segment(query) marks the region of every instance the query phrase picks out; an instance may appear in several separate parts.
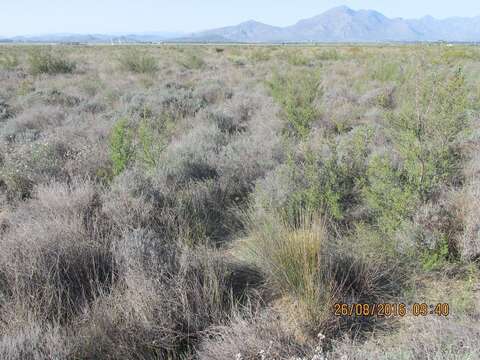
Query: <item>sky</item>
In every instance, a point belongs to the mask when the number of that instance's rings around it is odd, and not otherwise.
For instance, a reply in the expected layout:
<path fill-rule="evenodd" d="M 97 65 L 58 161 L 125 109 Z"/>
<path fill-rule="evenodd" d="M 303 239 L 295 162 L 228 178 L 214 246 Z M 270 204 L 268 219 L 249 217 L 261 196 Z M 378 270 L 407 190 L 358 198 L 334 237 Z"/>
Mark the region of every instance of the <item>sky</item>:
<path fill-rule="evenodd" d="M 389 17 L 419 18 L 425 15 L 431 15 L 438 18 L 444 18 L 452 16 L 480 16 L 480 5 L 478 0 L 339 0 L 227 0 L 72 0 L 0 0 L 0 36 L 28 35 L 54 33 L 112 33 L 161 31 L 186 33 L 235 24 L 252 19 L 272 25 L 281 26 L 291 25 L 302 19 L 317 15 L 335 6 L 346 5 L 355 10 L 364 9 L 376 10 Z"/>

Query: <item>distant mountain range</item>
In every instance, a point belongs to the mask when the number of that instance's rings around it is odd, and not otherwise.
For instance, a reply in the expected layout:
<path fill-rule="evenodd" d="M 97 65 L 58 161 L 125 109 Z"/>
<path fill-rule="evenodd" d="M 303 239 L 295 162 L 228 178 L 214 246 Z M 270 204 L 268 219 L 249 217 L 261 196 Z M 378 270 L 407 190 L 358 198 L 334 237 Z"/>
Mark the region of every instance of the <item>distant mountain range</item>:
<path fill-rule="evenodd" d="M 429 16 L 418 19 L 389 18 L 374 10 L 363 10 L 355 11 L 343 5 L 329 10 L 317 16 L 302 20 L 291 26 L 283 27 L 272 26 L 251 20 L 238 25 L 204 31 L 187 35 L 167 33 L 156 33 L 109 35 L 87 35 L 61 34 L 30 37 L 17 37 L 3 40 L 17 42 L 67 42 L 96 43 L 180 42 L 251 43 L 325 42 L 407 42 L 430 41 L 467 42 L 480 42 L 480 16 L 469 18 L 455 17 L 439 20 Z"/>
<path fill-rule="evenodd" d="M 148 33 L 122 34 L 76 34 L 70 33 L 50 34 L 26 36 L 19 36 L 8 38 L 0 38 L 0 42 L 31 43 L 100 43 L 113 43 L 117 44 L 122 43 L 137 43 L 160 42 L 183 36 L 181 33 L 155 32 Z"/>

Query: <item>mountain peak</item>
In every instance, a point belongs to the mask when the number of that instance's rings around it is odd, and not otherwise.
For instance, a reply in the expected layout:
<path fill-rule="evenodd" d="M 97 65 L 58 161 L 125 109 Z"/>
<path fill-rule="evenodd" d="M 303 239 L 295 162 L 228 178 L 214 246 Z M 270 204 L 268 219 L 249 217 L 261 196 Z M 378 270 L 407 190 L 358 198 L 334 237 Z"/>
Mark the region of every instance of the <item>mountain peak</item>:
<path fill-rule="evenodd" d="M 345 5 L 339 5 L 341 6 L 334 7 L 327 11 L 328 12 L 353 12 L 353 10 L 347 6 Z"/>
<path fill-rule="evenodd" d="M 242 25 L 263 25 L 263 24 L 255 20 L 251 19 L 246 21 L 245 21 L 239 24 Z"/>

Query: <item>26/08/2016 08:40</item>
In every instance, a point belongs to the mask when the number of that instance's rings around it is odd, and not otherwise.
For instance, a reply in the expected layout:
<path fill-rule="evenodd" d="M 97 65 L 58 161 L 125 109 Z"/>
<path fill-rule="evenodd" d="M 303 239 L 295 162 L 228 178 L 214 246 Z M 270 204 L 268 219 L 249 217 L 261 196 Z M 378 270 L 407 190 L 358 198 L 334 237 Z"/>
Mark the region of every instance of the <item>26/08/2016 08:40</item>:
<path fill-rule="evenodd" d="M 427 304 L 425 303 L 415 303 L 411 305 L 407 305 L 402 303 L 390 303 L 378 304 L 374 303 L 370 304 L 364 303 L 353 304 L 337 303 L 334 306 L 334 310 L 335 316 L 344 317 L 348 316 L 353 317 L 403 317 L 408 315 L 419 316 L 436 316 L 447 317 L 450 313 L 450 307 L 448 303 Z"/>

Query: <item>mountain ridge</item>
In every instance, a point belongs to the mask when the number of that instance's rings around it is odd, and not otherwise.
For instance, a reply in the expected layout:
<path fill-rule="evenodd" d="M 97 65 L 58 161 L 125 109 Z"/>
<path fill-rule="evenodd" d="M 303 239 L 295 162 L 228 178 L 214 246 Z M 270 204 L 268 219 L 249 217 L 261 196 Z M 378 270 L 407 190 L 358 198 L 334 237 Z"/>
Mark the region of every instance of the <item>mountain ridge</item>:
<path fill-rule="evenodd" d="M 437 19 L 429 15 L 416 19 L 390 18 L 375 10 L 354 10 L 344 5 L 332 8 L 318 15 L 298 21 L 292 25 L 283 27 L 270 25 L 254 20 L 249 20 L 236 25 L 207 30 L 188 34 L 154 32 L 150 33 L 131 33 L 111 35 L 107 34 L 55 34 L 39 36 L 0 37 L 0 41 L 11 42 L 56 42 L 109 43 L 174 42 L 192 42 L 259 43 L 324 42 L 420 42 L 446 41 L 453 42 L 480 42 L 480 16 L 470 17 L 453 17 L 442 19 Z"/>
<path fill-rule="evenodd" d="M 200 39 L 206 43 L 211 35 L 223 39 L 227 42 L 243 42 L 252 43 L 285 42 L 382 42 L 397 41 L 401 42 L 430 41 L 475 42 L 480 41 L 480 16 L 470 18 L 454 17 L 443 19 L 437 19 L 429 15 L 418 19 L 390 18 L 375 10 L 354 10 L 344 5 L 330 9 L 323 13 L 309 18 L 300 20 L 292 25 L 284 27 L 273 26 L 251 20 L 238 25 L 220 28 L 194 33 L 189 36 L 177 39 L 178 41 L 195 42 Z M 271 29 L 270 33 L 267 29 Z"/>

